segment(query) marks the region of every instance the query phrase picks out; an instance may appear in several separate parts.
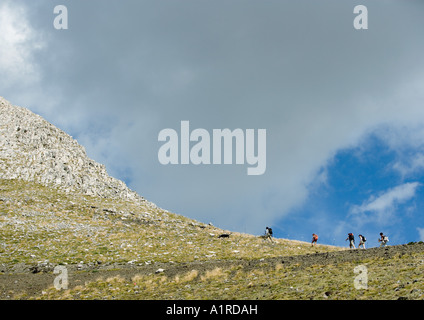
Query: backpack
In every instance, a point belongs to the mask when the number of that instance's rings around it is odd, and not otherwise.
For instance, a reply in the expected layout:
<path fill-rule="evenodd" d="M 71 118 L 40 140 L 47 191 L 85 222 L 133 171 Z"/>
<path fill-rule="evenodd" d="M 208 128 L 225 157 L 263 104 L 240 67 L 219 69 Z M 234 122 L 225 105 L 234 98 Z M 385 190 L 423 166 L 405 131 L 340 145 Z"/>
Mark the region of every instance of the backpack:
<path fill-rule="evenodd" d="M 389 241 L 389 238 L 386 236 L 384 236 L 384 241 L 387 242 Z"/>
<path fill-rule="evenodd" d="M 362 235 L 362 241 L 365 242 L 367 241 L 365 236 Z"/>
<path fill-rule="evenodd" d="M 273 235 L 272 228 L 267 229 L 269 230 L 269 234 L 272 235 Z"/>

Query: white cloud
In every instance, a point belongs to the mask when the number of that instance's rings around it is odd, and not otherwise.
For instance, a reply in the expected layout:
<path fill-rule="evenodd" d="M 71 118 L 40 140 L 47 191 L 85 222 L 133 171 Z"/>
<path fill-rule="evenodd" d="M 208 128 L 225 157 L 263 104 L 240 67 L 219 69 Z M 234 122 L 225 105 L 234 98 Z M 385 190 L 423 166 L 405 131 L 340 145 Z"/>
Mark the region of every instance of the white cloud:
<path fill-rule="evenodd" d="M 424 241 L 424 228 L 421 228 L 417 227 L 417 229 L 419 233 L 419 237 L 420 241 Z"/>
<path fill-rule="evenodd" d="M 394 163 L 392 168 L 397 171 L 404 177 L 408 176 L 424 169 L 424 154 L 420 153 L 418 153 L 410 157 L 404 161 L 400 160 L 399 160 Z"/>
<path fill-rule="evenodd" d="M 0 72 L 2 76 L 0 79 L 0 88 L 11 87 L 17 84 L 30 84 L 39 79 L 39 71 L 34 57 L 34 53 L 44 47 L 43 41 L 41 40 L 40 35 L 36 33 L 29 23 L 26 8 L 10 1 L 5 1 L 0 4 Z"/>
<path fill-rule="evenodd" d="M 379 195 L 378 197 L 372 196 L 366 201 L 360 205 L 356 205 L 351 208 L 350 213 L 351 214 L 359 218 L 359 220 L 364 218 L 364 214 L 368 212 L 374 214 L 374 218 L 380 223 L 389 222 L 393 215 L 397 205 L 404 203 L 411 199 L 415 196 L 416 190 L 420 183 L 416 182 L 409 182 L 390 189 Z"/>

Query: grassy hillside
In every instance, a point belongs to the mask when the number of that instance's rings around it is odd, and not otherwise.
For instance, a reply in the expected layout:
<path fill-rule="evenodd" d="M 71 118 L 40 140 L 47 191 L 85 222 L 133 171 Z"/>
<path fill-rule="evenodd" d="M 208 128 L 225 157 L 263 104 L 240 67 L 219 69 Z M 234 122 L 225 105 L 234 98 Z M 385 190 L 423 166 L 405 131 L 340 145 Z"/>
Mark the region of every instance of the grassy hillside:
<path fill-rule="evenodd" d="M 37 184 L 18 180 L 0 180 L 0 293 L 2 299 L 231 299 L 395 299 L 399 298 L 422 299 L 424 292 L 423 280 L 424 262 L 423 245 L 416 244 L 394 247 L 351 251 L 337 247 L 320 245 L 312 248 L 309 243 L 276 238 L 274 244 L 252 235 L 233 232 L 229 238 L 218 238 L 219 234 L 227 231 L 139 202 L 124 200 L 114 200 L 64 192 Z M 67 290 L 56 290 L 53 285 L 55 277 L 53 270 L 56 265 L 62 265 L 69 269 L 69 286 Z M 366 266 L 368 274 L 368 288 L 359 290 L 354 288 L 355 268 L 359 265 Z"/>
<path fill-rule="evenodd" d="M 257 259 L 274 256 L 300 254 L 308 252 L 335 250 L 336 247 L 319 247 L 311 249 L 308 243 L 277 239 L 275 245 L 250 235 L 233 232 L 228 240 L 217 237 L 225 231 L 158 208 L 149 207 L 137 202 L 93 197 L 80 194 L 63 192 L 37 184 L 15 180 L 0 180 L 0 264 L 15 264 L 19 263 L 32 264 L 45 261 L 58 264 L 95 263 L 130 262 L 136 264 L 142 264 L 158 262 L 182 262 L 223 259 Z"/>

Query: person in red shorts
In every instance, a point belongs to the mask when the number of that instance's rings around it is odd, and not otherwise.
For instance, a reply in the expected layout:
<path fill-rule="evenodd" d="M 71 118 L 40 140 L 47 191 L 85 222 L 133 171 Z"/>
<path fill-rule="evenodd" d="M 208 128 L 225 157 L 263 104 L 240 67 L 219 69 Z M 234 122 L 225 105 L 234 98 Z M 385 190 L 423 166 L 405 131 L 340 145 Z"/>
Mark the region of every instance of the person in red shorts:
<path fill-rule="evenodd" d="M 318 236 L 317 234 L 313 233 L 312 235 L 312 239 L 311 246 L 313 246 L 317 244 Z"/>

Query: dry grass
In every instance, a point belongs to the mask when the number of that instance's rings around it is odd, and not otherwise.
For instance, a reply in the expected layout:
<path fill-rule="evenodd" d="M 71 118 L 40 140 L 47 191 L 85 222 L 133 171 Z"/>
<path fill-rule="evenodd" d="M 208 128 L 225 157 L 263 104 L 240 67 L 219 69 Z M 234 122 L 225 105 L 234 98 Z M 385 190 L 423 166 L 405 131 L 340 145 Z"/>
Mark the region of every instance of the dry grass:
<path fill-rule="evenodd" d="M 177 275 L 176 277 L 175 275 L 175 280 L 174 280 L 176 284 L 180 284 L 190 282 L 197 278 L 199 274 L 200 273 L 196 270 L 193 270 L 182 276 Z"/>
<path fill-rule="evenodd" d="M 164 275 L 138 275 L 130 279 L 115 277 L 104 280 L 100 279 L 72 289 L 59 291 L 51 288 L 37 298 L 42 299 L 76 299 L 84 297 L 86 299 L 203 299 L 235 299 L 239 300 L 252 299 L 363 299 L 397 299 L 401 297 L 411 299 L 424 299 L 424 253 L 414 255 L 407 255 L 384 260 L 378 258 L 361 261 L 361 265 L 366 266 L 368 271 L 368 289 L 355 289 L 354 280 L 356 276 L 354 269 L 358 264 L 350 262 L 327 265 L 314 265 L 304 268 L 298 265 L 286 266 L 278 264 L 272 268 L 246 270 L 236 265 L 225 268 L 217 268 L 207 271 L 202 274 L 195 269 L 188 272 L 171 278 Z"/>

